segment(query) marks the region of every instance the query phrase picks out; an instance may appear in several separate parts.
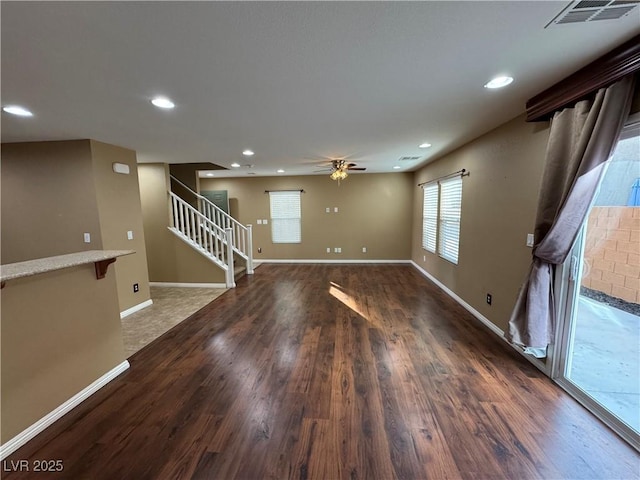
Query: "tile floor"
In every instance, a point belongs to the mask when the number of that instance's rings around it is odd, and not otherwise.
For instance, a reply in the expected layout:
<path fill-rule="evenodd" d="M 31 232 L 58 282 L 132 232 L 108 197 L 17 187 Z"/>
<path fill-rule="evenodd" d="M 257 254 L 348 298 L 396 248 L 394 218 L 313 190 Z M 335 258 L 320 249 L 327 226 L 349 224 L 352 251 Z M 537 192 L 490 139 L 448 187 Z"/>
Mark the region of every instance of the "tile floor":
<path fill-rule="evenodd" d="M 128 358 L 139 350 L 212 301 L 226 291 L 226 289 L 198 288 L 155 287 L 151 286 L 151 297 L 154 304 L 122 319 L 122 325 L 125 353 Z"/>

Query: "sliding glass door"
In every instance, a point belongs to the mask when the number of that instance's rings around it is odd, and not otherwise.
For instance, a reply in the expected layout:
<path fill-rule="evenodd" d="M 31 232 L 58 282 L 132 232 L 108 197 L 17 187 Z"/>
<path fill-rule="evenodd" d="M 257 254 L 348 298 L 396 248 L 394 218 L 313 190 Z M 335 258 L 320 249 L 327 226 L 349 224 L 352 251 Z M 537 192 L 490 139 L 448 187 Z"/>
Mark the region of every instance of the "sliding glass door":
<path fill-rule="evenodd" d="M 629 441 L 636 449 L 640 449 L 640 189 L 640 123 L 630 123 L 623 132 L 581 234 L 559 278 L 557 290 L 562 303 L 554 370 L 553 374 L 557 381 L 587 407 Z"/>

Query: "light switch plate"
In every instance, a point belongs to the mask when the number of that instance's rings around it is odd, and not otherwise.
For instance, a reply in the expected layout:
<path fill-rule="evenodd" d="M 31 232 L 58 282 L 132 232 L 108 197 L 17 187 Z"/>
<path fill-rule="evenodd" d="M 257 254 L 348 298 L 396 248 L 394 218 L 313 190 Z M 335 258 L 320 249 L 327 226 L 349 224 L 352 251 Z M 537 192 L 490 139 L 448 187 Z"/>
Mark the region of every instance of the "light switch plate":
<path fill-rule="evenodd" d="M 367 253 L 367 249 L 366 247 L 362 247 L 362 253 Z"/>
<path fill-rule="evenodd" d="M 334 207 L 334 213 L 338 213 L 338 207 Z"/>
<path fill-rule="evenodd" d="M 326 207 L 325 210 L 326 213 L 330 213 L 331 210 L 330 207 Z"/>
<path fill-rule="evenodd" d="M 133 240 L 133 231 L 127 231 L 127 239 L 129 240 Z"/>
<path fill-rule="evenodd" d="M 527 234 L 526 246 L 531 247 L 533 247 L 534 243 L 534 234 Z"/>
<path fill-rule="evenodd" d="M 267 219 L 263 219 L 263 221 L 262 219 L 263 225 L 267 225 L 268 224 L 268 220 Z"/>
<path fill-rule="evenodd" d="M 262 223 L 262 220 L 261 219 L 257 219 L 256 223 L 259 225 L 263 224 Z"/>
<path fill-rule="evenodd" d="M 89 243 L 91 242 L 91 238 L 90 233 L 84 233 L 84 243 Z"/>

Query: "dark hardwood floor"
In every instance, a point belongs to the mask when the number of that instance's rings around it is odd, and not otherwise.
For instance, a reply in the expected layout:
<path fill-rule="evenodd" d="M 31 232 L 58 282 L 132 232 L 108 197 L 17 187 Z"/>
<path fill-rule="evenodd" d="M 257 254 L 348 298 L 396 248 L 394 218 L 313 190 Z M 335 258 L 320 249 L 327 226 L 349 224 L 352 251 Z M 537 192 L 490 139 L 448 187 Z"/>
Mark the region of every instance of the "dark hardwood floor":
<path fill-rule="evenodd" d="M 630 479 L 639 477 L 640 456 L 536 369 L 496 338 L 468 313 L 408 265 L 262 265 L 254 275 L 240 279 L 237 286 L 131 357 L 131 368 L 5 461 L 63 460 L 64 472 L 57 474 L 4 472 L 5 480 L 32 478 L 105 479 L 419 479 Z"/>

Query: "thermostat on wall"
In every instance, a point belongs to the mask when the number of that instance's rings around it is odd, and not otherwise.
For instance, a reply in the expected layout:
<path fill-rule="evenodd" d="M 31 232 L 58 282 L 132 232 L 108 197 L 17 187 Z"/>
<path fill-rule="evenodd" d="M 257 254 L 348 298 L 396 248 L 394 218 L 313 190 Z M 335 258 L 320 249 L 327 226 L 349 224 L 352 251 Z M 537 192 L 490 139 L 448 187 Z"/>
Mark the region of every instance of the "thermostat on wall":
<path fill-rule="evenodd" d="M 129 165 L 115 162 L 117 163 L 112 163 L 113 170 L 115 173 L 128 175 L 130 173 L 130 169 Z"/>

